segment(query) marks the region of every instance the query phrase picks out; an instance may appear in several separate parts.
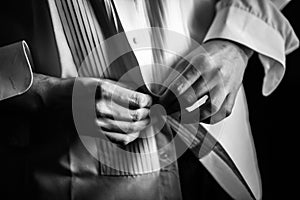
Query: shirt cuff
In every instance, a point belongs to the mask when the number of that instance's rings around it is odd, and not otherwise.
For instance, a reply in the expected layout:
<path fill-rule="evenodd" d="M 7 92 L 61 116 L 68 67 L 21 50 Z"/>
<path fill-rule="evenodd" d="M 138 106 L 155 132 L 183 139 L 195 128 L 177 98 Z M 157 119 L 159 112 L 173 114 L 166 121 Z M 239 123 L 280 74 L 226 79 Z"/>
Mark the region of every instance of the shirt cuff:
<path fill-rule="evenodd" d="M 222 8 L 217 8 L 217 12 L 214 20 L 203 42 L 205 42 L 211 39 L 215 39 L 219 38 L 231 40 L 239 43 L 259 53 L 259 57 L 265 70 L 265 77 L 263 83 L 262 93 L 266 96 L 272 93 L 277 87 L 283 78 L 285 70 L 285 55 L 291 52 L 297 48 L 299 44 L 299 42 L 292 28 L 286 19 L 278 13 L 276 13 L 276 19 L 282 17 L 280 23 L 283 27 L 276 28 L 264 20 L 248 10 L 237 6 L 226 6 Z"/>
<path fill-rule="evenodd" d="M 271 0 L 271 1 L 278 9 L 282 10 L 291 0 Z"/>
<path fill-rule="evenodd" d="M 28 90 L 31 86 L 33 81 L 33 76 L 32 69 L 33 63 L 31 58 L 29 49 L 25 41 L 22 41 L 6 46 L 0 48 L 0 101 L 6 99 L 22 94 Z"/>

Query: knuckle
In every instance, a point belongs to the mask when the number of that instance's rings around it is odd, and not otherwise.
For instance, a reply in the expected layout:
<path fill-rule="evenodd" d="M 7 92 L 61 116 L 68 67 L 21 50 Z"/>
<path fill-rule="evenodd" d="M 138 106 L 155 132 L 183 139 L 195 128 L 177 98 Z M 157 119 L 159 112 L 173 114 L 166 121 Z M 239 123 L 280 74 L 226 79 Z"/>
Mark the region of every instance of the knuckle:
<path fill-rule="evenodd" d="M 133 92 L 130 97 L 130 101 L 135 104 L 141 107 L 143 107 L 151 104 L 151 97 L 148 95 L 142 94 L 137 92 Z"/>
<path fill-rule="evenodd" d="M 101 117 L 103 117 L 109 114 L 113 114 L 112 113 L 111 105 L 107 104 L 106 102 L 100 101 L 96 104 L 96 114 Z"/>
<path fill-rule="evenodd" d="M 187 94 L 185 98 L 187 103 L 187 104 L 191 104 L 197 101 L 196 91 L 194 89 L 192 90 L 188 93 Z"/>
<path fill-rule="evenodd" d="M 189 84 L 190 86 L 190 84 L 187 78 L 185 78 L 182 74 L 180 77 L 173 86 L 173 87 L 170 88 L 173 93 L 176 97 L 180 96 L 186 89 Z"/>
<path fill-rule="evenodd" d="M 139 120 L 140 118 L 139 112 L 137 111 L 131 111 L 130 114 L 131 120 L 134 121 L 134 122 Z"/>
<path fill-rule="evenodd" d="M 96 104 L 96 108 L 98 112 L 101 112 L 104 106 L 104 102 L 102 101 L 98 101 Z"/>
<path fill-rule="evenodd" d="M 130 98 L 130 101 L 131 103 L 139 105 L 140 101 L 140 97 L 139 97 L 138 93 L 134 92 L 132 92 L 129 98 Z"/>
<path fill-rule="evenodd" d="M 108 89 L 108 85 L 106 81 L 102 81 L 98 83 L 98 89 L 102 92 L 107 90 Z"/>
<path fill-rule="evenodd" d="M 146 105 L 150 106 L 152 104 L 152 100 L 151 96 L 147 95 L 144 95 L 143 93 L 144 99 L 143 97 L 144 101 L 143 105 L 144 104 L 143 106 L 148 106 Z"/>
<path fill-rule="evenodd" d="M 107 89 L 109 88 L 107 83 L 102 83 L 99 90 L 100 90 L 100 97 L 103 98 L 109 99 L 112 98 L 112 94 L 111 90 Z"/>
<path fill-rule="evenodd" d="M 104 129 L 110 129 L 109 125 L 102 120 L 100 119 L 96 119 L 95 122 L 96 127 L 101 131 L 104 131 Z"/>
<path fill-rule="evenodd" d="M 192 59 L 192 63 L 196 66 L 201 69 L 205 69 L 211 65 L 210 59 L 209 56 L 205 55 L 200 55 L 202 56 L 197 56 Z"/>
<path fill-rule="evenodd" d="M 199 76 L 201 73 L 201 71 L 198 66 L 200 66 L 199 63 L 194 64 L 192 63 L 193 64 L 189 67 L 188 72 L 189 73 L 184 74 L 184 78 L 188 80 L 196 76 Z"/>

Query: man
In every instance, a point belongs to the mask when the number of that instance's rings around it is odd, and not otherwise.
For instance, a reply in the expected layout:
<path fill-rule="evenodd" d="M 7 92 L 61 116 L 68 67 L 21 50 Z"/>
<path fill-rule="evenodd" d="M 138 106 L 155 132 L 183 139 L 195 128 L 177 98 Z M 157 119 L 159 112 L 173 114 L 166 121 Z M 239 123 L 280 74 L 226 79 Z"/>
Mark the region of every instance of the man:
<path fill-rule="evenodd" d="M 32 79 L 21 91 L 13 91 L 6 97 L 8 87 L 1 87 L 2 109 L 10 112 L 3 118 L 5 127 L 18 121 L 21 125 L 5 128 L 7 140 L 11 142 L 11 135 L 27 137 L 22 127 L 27 127 L 30 137 L 26 157 L 29 187 L 35 198 L 42 199 L 151 199 L 181 199 L 181 192 L 186 199 L 190 196 L 179 183 L 177 162 L 168 162 L 164 155 L 174 157 L 174 149 L 167 149 L 172 153 L 159 155 L 159 167 L 164 163 L 168 164 L 158 170 L 153 170 L 148 173 L 138 171 L 123 175 L 107 170 L 105 166 L 90 155 L 86 148 L 86 143 L 79 140 L 73 121 L 71 112 L 74 83 L 85 91 L 93 90 L 96 84 L 100 88 L 101 94 L 96 107 L 98 116 L 96 124 L 104 135 L 114 142 L 126 146 L 134 142 L 149 124 L 149 109 L 155 100 L 148 94 L 131 90 L 128 85 L 106 78 L 73 78 L 80 75 L 80 66 L 93 48 L 106 39 L 122 31 L 130 32 L 136 30 L 152 27 L 166 28 L 179 33 L 204 45 L 187 52 L 186 58 L 192 61 L 190 65 L 182 61 L 177 62 L 175 69 L 183 74 L 170 82 L 169 89 L 162 96 L 161 101 L 162 105 L 169 105 L 166 109 L 178 109 L 170 90 L 175 91 L 175 96 L 184 101 L 185 108 L 209 93 L 209 100 L 198 109 L 201 122 L 218 123 L 231 113 L 241 85 L 245 68 L 253 50 L 259 54 L 266 72 L 263 89 L 263 94 L 268 95 L 276 88 L 284 74 L 285 54 L 294 50 L 299 44 L 292 29 L 280 12 L 286 1 L 196 1 L 107 1 L 94 0 L 88 1 L 47 1 L 35 1 L 11 2 L 1 8 L 1 28 L 1 44 L 5 45 L 25 38 L 32 53 L 34 68 Z M 115 62 L 115 67 L 111 67 L 110 71 L 136 63 L 142 67 L 146 52 L 141 54 L 134 52 Z M 195 168 L 192 159 L 186 159 L 190 162 L 185 164 L 180 174 L 181 180 L 194 175 L 186 173 L 188 167 Z M 158 146 L 164 146 L 167 136 L 158 133 L 156 140 Z M 132 49 L 139 39 L 137 34 L 135 39 L 126 41 Z M 21 139 L 22 143 L 15 142 L 8 146 L 28 146 Z M 223 181 L 218 180 L 223 187 L 230 191 Z M 154 53 L 148 57 L 157 62 Z M 102 149 L 91 142 L 88 146 Z M 1 74 L 3 82 L 10 79 Z M 261 198 L 259 188 L 255 198 Z M 189 98 L 191 91 L 195 93 L 194 98 Z M 111 101 L 107 101 L 108 96 L 115 106 L 110 106 Z M 193 66 L 199 67 L 199 71 L 193 70 Z M 152 41 L 158 41 L 153 34 Z M 123 107 L 125 105 L 131 104 L 129 108 Z M 206 167 L 212 167 L 205 162 Z M 217 180 L 217 175 L 213 174 Z"/>

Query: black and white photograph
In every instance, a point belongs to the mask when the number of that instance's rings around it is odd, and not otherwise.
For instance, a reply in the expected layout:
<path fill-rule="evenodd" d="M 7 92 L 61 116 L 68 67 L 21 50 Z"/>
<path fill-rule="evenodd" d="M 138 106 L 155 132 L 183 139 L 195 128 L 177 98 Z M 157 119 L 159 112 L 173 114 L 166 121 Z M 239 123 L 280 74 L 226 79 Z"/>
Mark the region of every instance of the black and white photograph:
<path fill-rule="evenodd" d="M 295 199 L 298 195 L 298 135 L 299 131 L 298 102 L 300 66 L 299 41 L 300 30 L 297 24 L 297 15 L 300 9 L 295 0 L 10 0 L 4 0 L 0 6 L 0 200 L 162 200 L 254 200 Z"/>

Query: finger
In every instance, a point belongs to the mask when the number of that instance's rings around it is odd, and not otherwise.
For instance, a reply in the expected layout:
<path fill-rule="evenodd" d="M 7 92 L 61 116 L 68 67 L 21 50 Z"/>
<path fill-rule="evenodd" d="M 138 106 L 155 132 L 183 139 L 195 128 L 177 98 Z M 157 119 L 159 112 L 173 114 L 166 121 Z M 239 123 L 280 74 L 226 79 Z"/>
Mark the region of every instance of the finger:
<path fill-rule="evenodd" d="M 172 103 L 175 99 L 177 97 L 184 93 L 201 75 L 201 71 L 197 68 L 192 65 L 193 64 L 188 64 L 185 70 L 169 85 L 168 90 L 166 90 L 162 97 L 161 96 L 162 101 L 166 102 L 166 104 Z"/>
<path fill-rule="evenodd" d="M 149 95 L 134 91 L 130 89 L 123 87 L 120 86 L 114 83 L 109 81 L 106 81 L 100 84 L 100 92 L 102 97 L 106 99 L 114 101 L 119 103 L 125 106 L 126 107 L 141 107 L 139 108 L 147 107 L 151 106 L 152 102 L 152 100 L 150 96 Z"/>
<path fill-rule="evenodd" d="M 96 122 L 98 126 L 100 129 L 105 131 L 121 133 L 126 134 L 137 132 L 139 132 L 146 128 L 149 124 L 150 123 L 150 119 L 140 120 L 142 121 L 133 122 L 119 121 L 106 118 L 107 119 L 100 118 L 102 119 L 97 119 Z"/>
<path fill-rule="evenodd" d="M 170 107 L 169 105 L 166 113 L 170 114 L 176 112 L 180 110 L 183 110 L 189 107 L 196 105 L 201 106 L 197 103 L 203 99 L 203 98 L 209 94 L 213 87 L 214 88 L 218 83 L 218 78 L 216 75 L 217 71 L 213 71 L 215 72 L 211 72 L 209 75 L 203 74 L 206 78 L 204 79 L 202 75 L 196 82 L 193 83 L 193 84 L 186 92 L 177 98 L 177 101 L 172 102 Z"/>
<path fill-rule="evenodd" d="M 169 87 L 169 88 L 162 97 L 162 101 L 166 101 L 166 104 L 170 104 L 174 102 L 176 97 L 178 98 L 180 96 L 185 93 L 190 89 L 193 88 L 193 89 L 198 88 L 196 89 L 203 88 L 203 87 L 196 86 L 195 84 L 199 84 L 198 80 L 202 77 L 203 77 L 202 82 L 208 82 L 215 77 L 216 73 L 217 73 L 217 69 L 214 69 L 212 63 L 209 58 L 203 54 L 199 53 L 192 59 L 191 59 L 189 64 L 186 68 L 181 75 L 176 78 Z M 198 99 L 198 100 L 202 97 L 200 92 L 200 94 L 197 99 L 197 95 L 195 96 L 196 95 L 187 94 L 188 97 L 189 95 L 189 101 L 194 102 Z M 191 90 L 187 93 L 190 93 L 195 94 L 195 92 Z"/>
<path fill-rule="evenodd" d="M 166 79 L 163 83 L 162 86 L 167 86 L 171 85 L 171 84 L 177 77 L 181 75 L 184 70 L 186 69 L 189 64 L 189 62 L 185 59 L 179 59 L 175 66 L 170 66 L 171 70 L 170 69 L 170 73 Z M 160 96 L 164 94 L 168 88 L 167 87 L 163 87 L 160 92 L 159 94 Z"/>
<path fill-rule="evenodd" d="M 211 116 L 209 121 L 211 125 L 219 122 L 231 115 L 237 94 L 237 90 L 236 92 L 231 93 L 228 95 L 227 96 L 219 111 L 212 116 Z"/>
<path fill-rule="evenodd" d="M 132 133 L 128 134 L 117 133 L 115 132 L 101 131 L 110 141 L 119 145 L 126 145 L 133 141 L 139 137 L 139 132 Z"/>
<path fill-rule="evenodd" d="M 187 110 L 186 109 L 182 111 L 182 119 L 186 119 L 184 123 L 194 123 L 196 119 L 202 121 L 207 119 L 219 111 L 222 105 L 226 98 L 225 91 L 221 88 L 223 87 L 215 86 L 209 93 L 210 98 L 209 96 L 208 100 L 197 109 L 194 110 L 190 112 Z"/>
<path fill-rule="evenodd" d="M 214 70 L 207 74 L 205 74 L 202 76 L 195 82 L 193 84 L 187 91 L 180 96 L 178 97 L 178 101 L 180 104 L 181 109 L 190 107 L 197 103 L 199 101 L 205 96 L 209 94 L 212 90 L 219 82 L 219 78 L 215 75 L 217 74 L 217 70 Z"/>
<path fill-rule="evenodd" d="M 208 101 L 203 105 L 199 107 L 200 115 L 200 121 L 204 120 L 210 117 L 219 111 L 221 107 L 227 96 L 225 91 L 223 87 L 217 86 L 211 90 L 209 94 L 210 96 L 209 101 Z"/>
<path fill-rule="evenodd" d="M 112 101 L 102 100 L 97 102 L 96 107 L 96 111 L 97 117 L 106 118 L 122 121 L 139 121 L 145 119 L 149 116 L 150 110 L 146 108 L 141 108 L 134 110 L 126 108 Z"/>

